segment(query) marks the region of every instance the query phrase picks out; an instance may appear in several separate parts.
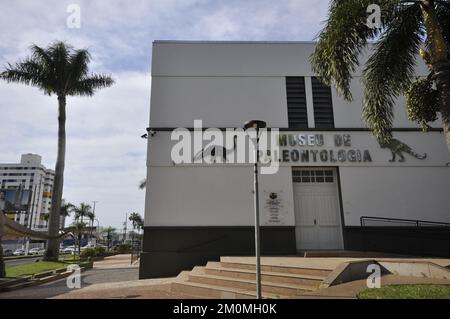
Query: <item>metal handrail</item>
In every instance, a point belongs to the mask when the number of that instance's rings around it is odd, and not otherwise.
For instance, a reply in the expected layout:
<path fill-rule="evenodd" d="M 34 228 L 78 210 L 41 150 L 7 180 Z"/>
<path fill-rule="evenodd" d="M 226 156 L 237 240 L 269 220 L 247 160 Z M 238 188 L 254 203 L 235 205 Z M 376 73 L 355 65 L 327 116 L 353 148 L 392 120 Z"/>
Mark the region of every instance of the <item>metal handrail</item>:
<path fill-rule="evenodd" d="M 367 220 L 378 221 L 395 222 L 399 223 L 401 222 L 414 224 L 416 227 L 420 227 L 424 224 L 432 226 L 441 226 L 450 227 L 450 223 L 438 222 L 421 220 L 403 219 L 398 218 L 378 217 L 363 216 L 360 218 L 361 226 L 364 227 L 371 227 L 365 225 L 365 221 Z"/>

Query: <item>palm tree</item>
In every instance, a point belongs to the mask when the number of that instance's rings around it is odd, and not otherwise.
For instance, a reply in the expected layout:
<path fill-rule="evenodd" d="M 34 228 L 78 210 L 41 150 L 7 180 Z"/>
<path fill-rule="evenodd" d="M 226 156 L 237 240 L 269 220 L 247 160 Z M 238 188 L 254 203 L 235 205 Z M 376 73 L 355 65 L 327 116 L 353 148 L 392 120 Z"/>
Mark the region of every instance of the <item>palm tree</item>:
<path fill-rule="evenodd" d="M 36 45 L 31 46 L 32 56 L 14 65 L 9 64 L 4 71 L 0 73 L 0 77 L 8 82 L 17 82 L 36 87 L 49 95 L 56 95 L 58 100 L 58 148 L 49 225 L 49 233 L 51 238 L 48 242 L 45 260 L 58 260 L 59 248 L 58 234 L 60 226 L 59 216 L 63 191 L 63 180 L 65 164 L 66 136 L 65 128 L 66 118 L 66 96 L 93 96 L 96 90 L 111 86 L 115 81 L 109 76 L 89 73 L 89 65 L 91 57 L 88 51 L 83 49 L 77 50 L 63 42 L 55 42 L 45 49 Z"/>
<path fill-rule="evenodd" d="M 89 218 L 90 232 L 90 237 L 92 237 L 92 234 L 94 225 L 94 221 L 96 216 L 94 212 L 92 211 L 91 211 L 87 214 L 88 220 Z"/>
<path fill-rule="evenodd" d="M 71 212 L 75 206 L 72 203 L 68 202 L 67 203 L 65 199 L 62 199 L 60 212 L 60 216 L 66 218 L 66 217 L 70 217 Z M 43 219 L 48 222 L 50 217 L 50 213 L 46 213 L 43 215 Z"/>
<path fill-rule="evenodd" d="M 82 236 L 85 229 L 87 225 L 84 222 L 76 220 L 71 226 L 74 227 L 75 235 L 76 239 L 77 237 L 78 247 L 78 254 L 80 257 L 81 251 L 81 246 Z"/>
<path fill-rule="evenodd" d="M 339 93 L 347 100 L 352 100 L 350 89 L 352 74 L 359 64 L 358 57 L 370 40 L 375 40 L 374 51 L 363 68 L 363 116 L 368 126 L 381 143 L 387 143 L 392 139 L 393 107 L 396 97 L 406 93 L 409 118 L 418 122 L 426 129 L 426 123 L 436 120 L 437 112 L 441 112 L 446 142 L 450 153 L 450 63 L 449 59 L 450 45 L 450 0 L 418 0 L 414 1 L 384 0 L 376 1 L 380 6 L 382 14 L 382 28 L 370 28 L 366 25 L 368 5 L 374 4 L 374 0 L 333 0 L 330 6 L 327 24 L 320 34 L 318 43 L 311 59 L 313 71 L 320 77 L 325 84 L 334 85 Z M 430 69 L 430 74 L 427 79 L 415 79 L 416 58 L 419 54 Z"/>
<path fill-rule="evenodd" d="M 75 214 L 74 219 L 75 217 L 76 224 L 84 225 L 82 228 L 83 231 L 86 227 L 86 223 L 84 223 L 83 218 L 89 218 L 89 217 L 92 213 L 92 209 L 90 205 L 85 203 L 81 203 L 77 208 L 77 206 L 73 207 L 73 211 Z M 79 247 L 79 254 L 81 251 L 81 238 L 82 232 L 77 232 L 79 241 L 78 243 Z"/>

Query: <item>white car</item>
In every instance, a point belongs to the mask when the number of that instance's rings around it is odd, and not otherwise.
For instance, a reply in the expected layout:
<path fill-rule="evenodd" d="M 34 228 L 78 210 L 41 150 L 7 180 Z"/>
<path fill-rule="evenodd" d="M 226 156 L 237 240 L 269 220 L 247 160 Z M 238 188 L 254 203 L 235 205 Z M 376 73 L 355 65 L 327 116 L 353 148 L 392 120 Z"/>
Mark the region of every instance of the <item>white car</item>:
<path fill-rule="evenodd" d="M 73 254 L 76 250 L 74 246 L 70 246 L 68 247 L 64 247 L 66 248 L 62 249 L 62 253 L 67 254 Z"/>
<path fill-rule="evenodd" d="M 22 249 L 16 249 L 13 254 L 15 256 L 21 256 L 25 255 L 25 251 Z"/>
<path fill-rule="evenodd" d="M 34 248 L 30 250 L 29 249 L 29 254 L 32 255 L 41 255 L 45 253 L 45 249 L 41 248 Z"/>

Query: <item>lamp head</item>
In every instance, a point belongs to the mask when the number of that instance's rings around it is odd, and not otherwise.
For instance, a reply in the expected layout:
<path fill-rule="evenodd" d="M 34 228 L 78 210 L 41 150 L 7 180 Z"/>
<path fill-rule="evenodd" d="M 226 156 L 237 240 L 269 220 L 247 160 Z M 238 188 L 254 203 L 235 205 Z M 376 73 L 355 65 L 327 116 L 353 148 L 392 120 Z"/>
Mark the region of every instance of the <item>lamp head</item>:
<path fill-rule="evenodd" d="M 246 130 L 250 128 L 259 129 L 265 128 L 267 127 L 267 123 L 261 120 L 253 120 L 246 122 L 244 125 L 244 129 Z"/>

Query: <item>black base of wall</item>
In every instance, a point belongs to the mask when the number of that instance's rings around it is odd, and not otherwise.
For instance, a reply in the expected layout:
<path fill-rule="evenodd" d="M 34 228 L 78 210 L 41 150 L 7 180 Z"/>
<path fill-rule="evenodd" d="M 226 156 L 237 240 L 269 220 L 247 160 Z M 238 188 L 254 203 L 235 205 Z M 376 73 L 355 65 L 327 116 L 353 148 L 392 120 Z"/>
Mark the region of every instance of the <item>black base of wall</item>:
<path fill-rule="evenodd" d="M 255 254 L 254 227 L 229 227 L 145 227 L 144 232 L 144 246 L 140 261 L 140 279 L 176 276 L 183 270 L 189 270 L 198 265 L 204 265 L 209 261 L 218 261 L 221 256 L 249 256 Z M 287 255 L 296 253 L 295 227 L 261 227 L 261 253 L 265 255 Z"/>
<path fill-rule="evenodd" d="M 354 227 L 346 226 L 344 236 L 346 249 L 350 250 L 381 252 L 394 253 L 406 255 L 442 257 L 450 257 L 450 227 Z"/>

